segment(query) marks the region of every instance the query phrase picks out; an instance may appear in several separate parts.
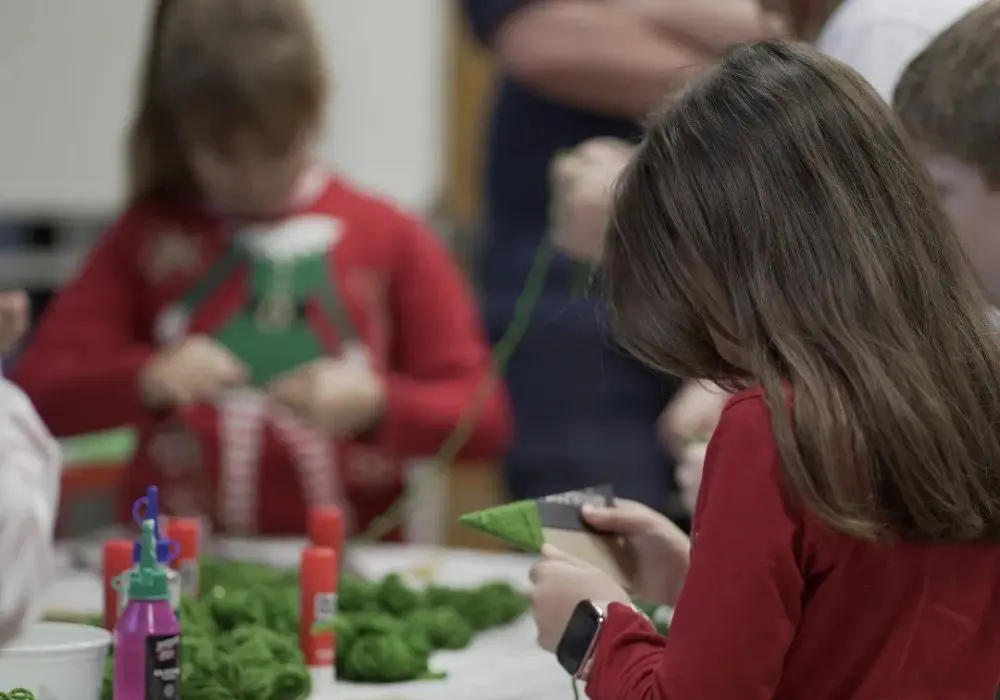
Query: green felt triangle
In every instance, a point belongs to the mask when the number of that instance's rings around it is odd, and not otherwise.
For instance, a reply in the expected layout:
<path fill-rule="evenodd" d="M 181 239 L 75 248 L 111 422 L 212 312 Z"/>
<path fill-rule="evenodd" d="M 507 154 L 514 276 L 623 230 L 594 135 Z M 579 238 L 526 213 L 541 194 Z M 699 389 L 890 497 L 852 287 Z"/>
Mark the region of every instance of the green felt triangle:
<path fill-rule="evenodd" d="M 523 500 L 488 509 L 466 514 L 460 517 L 458 522 L 502 540 L 523 551 L 533 553 L 539 552 L 544 544 L 543 528 L 535 501 L 531 500 Z"/>

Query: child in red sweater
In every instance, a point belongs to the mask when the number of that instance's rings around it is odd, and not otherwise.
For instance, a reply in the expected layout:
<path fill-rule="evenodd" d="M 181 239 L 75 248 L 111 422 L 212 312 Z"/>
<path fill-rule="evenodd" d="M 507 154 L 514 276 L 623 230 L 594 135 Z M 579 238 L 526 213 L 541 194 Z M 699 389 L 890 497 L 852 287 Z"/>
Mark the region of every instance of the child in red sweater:
<path fill-rule="evenodd" d="M 406 460 L 435 455 L 456 428 L 466 433 L 464 457 L 485 458 L 503 453 L 509 428 L 505 393 L 492 378 L 490 354 L 467 288 L 449 254 L 421 224 L 384 201 L 356 189 L 316 164 L 314 151 L 328 84 L 320 50 L 304 0 L 159 0 L 139 107 L 130 137 L 131 202 L 80 272 L 51 305 L 19 366 L 17 378 L 55 434 L 67 435 L 133 424 L 140 441 L 122 501 L 126 505 L 152 483 L 161 484 L 166 511 L 211 512 L 218 528 L 233 533 L 302 534 L 307 506 L 339 504 L 352 512 L 355 527 L 362 528 L 401 496 Z"/>
<path fill-rule="evenodd" d="M 917 154 L 888 108 L 853 70 L 791 43 L 769 42 L 737 48 L 715 69 L 673 99 L 654 120 L 621 182 L 605 251 L 604 276 L 616 330 L 632 352 L 660 371 L 714 381 L 734 391 L 708 448 L 688 560 L 682 535 L 632 502 L 588 516 L 592 525 L 631 535 L 639 561 L 635 592 L 677 604 L 669 637 L 660 637 L 609 576 L 553 550 L 532 571 L 538 638 L 572 672 L 586 679 L 591 700 L 884 700 L 990 698 L 997 684 L 1000 632 L 1000 348 L 983 312 L 984 302 Z"/>

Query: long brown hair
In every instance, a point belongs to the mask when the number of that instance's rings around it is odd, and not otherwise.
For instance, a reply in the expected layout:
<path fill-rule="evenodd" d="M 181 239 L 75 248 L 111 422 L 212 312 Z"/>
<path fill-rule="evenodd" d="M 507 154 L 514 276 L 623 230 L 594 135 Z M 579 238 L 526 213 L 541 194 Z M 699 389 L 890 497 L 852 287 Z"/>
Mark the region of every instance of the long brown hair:
<path fill-rule="evenodd" d="M 978 168 L 992 185 L 1000 187 L 1000 55 L 1000 0 L 988 0 L 975 8 L 938 36 L 910 63 L 898 82 L 894 95 L 894 104 L 908 132 L 920 143 Z"/>
<path fill-rule="evenodd" d="M 195 190 L 186 156 L 183 136 L 225 148 L 227 140 L 237 134 L 249 132 L 262 137 L 277 148 L 285 147 L 305 130 L 318 126 L 326 96 L 326 78 L 321 50 L 304 0 L 158 0 L 154 10 L 138 94 L 139 102 L 129 136 L 127 153 L 131 198 L 187 196 Z"/>
<path fill-rule="evenodd" d="M 764 389 L 788 484 L 805 506 L 834 529 L 863 538 L 897 535 L 910 539 L 939 541 L 980 540 L 1000 536 L 1000 351 L 985 318 L 986 306 L 912 147 L 892 113 L 855 72 L 802 46 L 783 42 L 766 42 L 734 49 L 715 70 L 698 79 L 654 116 L 638 151 L 619 184 L 602 273 L 616 331 L 626 347 L 652 368 L 685 377 L 714 380 L 730 387 L 758 385 Z"/>

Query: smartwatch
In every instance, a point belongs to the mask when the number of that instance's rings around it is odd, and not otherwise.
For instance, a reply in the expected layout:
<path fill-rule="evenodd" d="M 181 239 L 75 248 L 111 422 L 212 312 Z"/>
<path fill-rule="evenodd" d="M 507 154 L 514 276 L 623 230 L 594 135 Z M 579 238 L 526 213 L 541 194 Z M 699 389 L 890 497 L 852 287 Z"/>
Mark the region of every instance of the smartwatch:
<path fill-rule="evenodd" d="M 577 605 L 573 612 L 556 649 L 556 657 L 561 666 L 573 677 L 582 679 L 590 666 L 605 619 L 605 611 L 591 601 L 585 599 Z"/>

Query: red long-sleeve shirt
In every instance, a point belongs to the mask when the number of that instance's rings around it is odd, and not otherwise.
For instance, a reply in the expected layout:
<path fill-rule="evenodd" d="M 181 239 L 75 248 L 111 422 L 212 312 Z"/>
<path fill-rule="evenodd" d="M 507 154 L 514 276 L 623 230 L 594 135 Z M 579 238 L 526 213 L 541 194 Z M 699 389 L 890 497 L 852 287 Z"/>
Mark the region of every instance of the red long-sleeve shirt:
<path fill-rule="evenodd" d="M 592 700 L 987 700 L 992 698 L 1000 673 L 1000 547 L 993 545 L 876 544 L 834 533 L 802 511 L 783 493 L 780 460 L 772 435 L 770 417 L 760 390 L 739 393 L 728 405 L 709 446 L 694 527 L 691 566 L 667 638 L 656 635 L 645 620 L 625 606 L 611 605 L 588 680 L 587 693 Z"/>
<path fill-rule="evenodd" d="M 399 466 L 410 458 L 434 456 L 462 418 L 473 418 L 461 456 L 466 459 L 494 458 L 505 449 L 510 421 L 505 392 L 500 382 L 490 380 L 491 356 L 469 292 L 449 253 L 417 221 L 388 204 L 331 177 L 316 198 L 295 214 L 327 216 L 337 220 L 341 234 L 329 257 L 332 275 L 353 323 L 375 357 L 387 387 L 386 411 L 378 430 L 363 443 Z M 15 376 L 55 435 L 65 436 L 132 424 L 139 431 L 139 445 L 123 504 L 141 495 L 146 483 L 163 483 L 147 444 L 167 416 L 146 409 L 139 395 L 136 377 L 156 349 L 154 327 L 162 311 L 186 292 L 230 245 L 222 222 L 198 210 L 167 209 L 152 203 L 131 208 L 102 239 L 79 274 L 52 302 L 20 362 Z M 261 458 L 259 528 L 267 534 L 302 533 L 305 526 L 304 498 L 288 453 L 272 435 L 266 435 Z M 212 333 L 247 299 L 247 270 L 242 268 L 196 311 L 190 322 L 190 333 Z M 354 485 L 347 476 L 346 490 L 360 527 L 382 512 L 402 491 L 402 470 L 374 489 L 370 479 Z M 218 481 L 218 427 L 213 407 L 198 406 L 181 414 L 204 440 L 200 467 L 213 480 Z M 181 233 L 195 242 L 195 255 L 176 248 L 165 251 L 164 237 Z M 155 253 L 173 255 L 173 267 L 154 261 Z M 341 457 L 349 460 L 351 452 L 340 445 Z"/>

